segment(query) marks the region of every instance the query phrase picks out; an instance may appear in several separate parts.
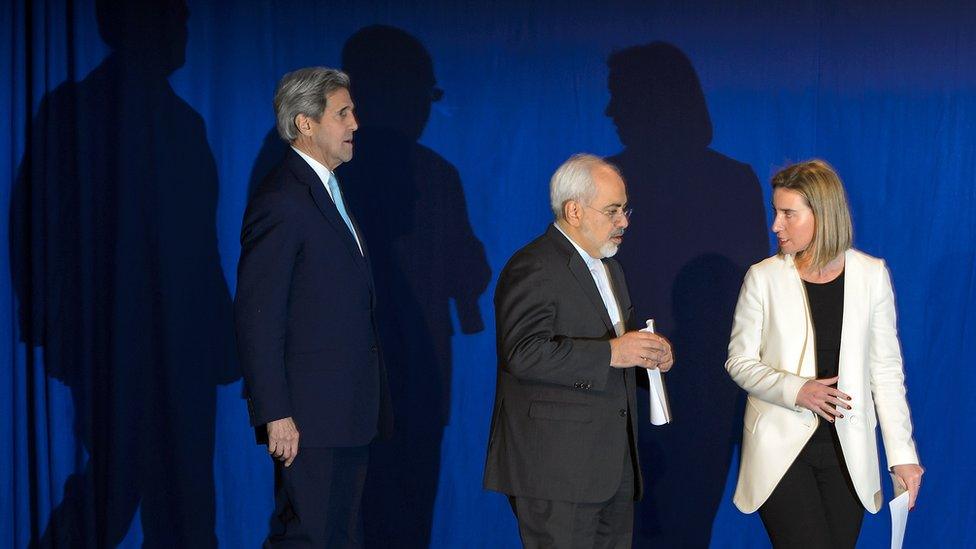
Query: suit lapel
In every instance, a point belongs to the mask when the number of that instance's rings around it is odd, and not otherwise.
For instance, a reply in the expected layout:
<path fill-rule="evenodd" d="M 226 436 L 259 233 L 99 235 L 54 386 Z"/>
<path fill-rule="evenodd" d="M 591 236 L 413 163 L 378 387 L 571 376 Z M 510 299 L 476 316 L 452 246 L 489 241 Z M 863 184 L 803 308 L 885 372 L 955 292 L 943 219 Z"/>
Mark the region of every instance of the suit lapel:
<path fill-rule="evenodd" d="M 857 261 L 852 261 L 853 253 L 849 249 L 845 254 L 844 278 L 844 294 L 841 339 L 838 368 L 839 373 L 845 371 L 845 365 L 853 360 L 856 368 L 860 368 L 859 354 L 855 349 L 860 346 L 855 334 L 863 333 L 862 320 L 871 317 L 863 311 L 865 303 L 865 297 L 869 295 L 863 287 L 863 273 Z"/>
<path fill-rule="evenodd" d="M 583 291 L 599 314 L 601 319 L 609 331 L 614 332 L 614 328 L 603 301 L 592 275 L 586 265 L 584 261 L 574 249 L 574 256 L 570 256 L 569 267 Z"/>
<path fill-rule="evenodd" d="M 360 251 L 354 237 L 342 219 L 335 205 L 322 184 L 319 181 L 317 185 L 309 185 L 310 192 L 315 203 L 318 208 L 323 215 L 340 235 L 340 237 L 349 252 L 354 258 L 358 264 L 365 266 L 363 259 L 363 255 Z"/>
<path fill-rule="evenodd" d="M 367 272 L 367 278 L 371 292 L 374 288 L 374 282 L 372 274 L 372 270 L 368 248 L 360 226 L 352 212 L 347 210 L 347 213 L 359 238 L 359 242 L 362 247 L 362 250 L 359 257 Z M 359 252 L 358 246 L 354 251 Z M 375 302 L 375 295 L 372 296 Z M 353 242 L 354 246 L 357 243 Z"/>
<path fill-rule="evenodd" d="M 615 333 L 614 328 L 593 277 L 580 254 L 568 239 L 555 226 L 550 225 L 546 234 L 555 242 L 557 246 L 568 258 L 568 267 L 576 279 L 582 290 L 589 300 L 602 321 L 610 332 Z"/>
<path fill-rule="evenodd" d="M 364 257 L 365 247 L 362 254 L 355 239 L 342 219 L 335 204 L 316 173 L 309 164 L 289 147 L 288 153 L 289 168 L 296 177 L 308 187 L 311 197 L 317 208 L 338 233 L 344 244 L 356 263 L 365 268 L 366 266 Z M 361 237 L 361 233 L 354 221 L 354 226 Z"/>
<path fill-rule="evenodd" d="M 787 255 L 784 259 L 783 268 L 786 274 L 787 283 L 783 289 L 788 292 L 783 301 L 784 310 L 788 305 L 793 309 L 786 317 L 792 319 L 792 326 L 803 326 L 803 334 L 799 349 L 799 360 L 793 373 L 800 376 L 815 378 L 816 373 L 815 349 L 814 344 L 815 340 L 812 328 L 811 312 L 805 286 L 800 276 L 793 256 Z"/>

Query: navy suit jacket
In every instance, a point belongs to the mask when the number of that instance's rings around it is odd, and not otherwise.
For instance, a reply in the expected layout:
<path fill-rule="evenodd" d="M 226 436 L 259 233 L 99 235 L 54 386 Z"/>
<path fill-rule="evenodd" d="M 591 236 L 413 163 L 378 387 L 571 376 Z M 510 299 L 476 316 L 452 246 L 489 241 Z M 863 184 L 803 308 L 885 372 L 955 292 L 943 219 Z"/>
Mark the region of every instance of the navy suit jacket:
<path fill-rule="evenodd" d="M 266 435 L 265 423 L 293 416 L 300 434 L 300 447 L 335 447 L 367 445 L 378 433 L 386 437 L 392 428 L 388 386 L 374 318 L 374 292 L 368 256 L 361 251 L 315 171 L 290 147 L 283 162 L 262 182 L 250 200 L 243 221 L 235 310 L 238 347 L 251 422 L 259 436 Z"/>

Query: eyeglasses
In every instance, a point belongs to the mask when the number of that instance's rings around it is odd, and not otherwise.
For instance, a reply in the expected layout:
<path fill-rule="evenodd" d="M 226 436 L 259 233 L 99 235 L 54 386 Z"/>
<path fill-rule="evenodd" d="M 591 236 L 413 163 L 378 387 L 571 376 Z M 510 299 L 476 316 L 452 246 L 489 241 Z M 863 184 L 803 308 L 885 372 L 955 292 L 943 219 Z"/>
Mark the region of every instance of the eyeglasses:
<path fill-rule="evenodd" d="M 633 213 L 633 208 L 624 209 L 619 207 L 609 211 L 598 209 L 585 205 L 585 207 L 598 212 L 608 217 L 612 223 L 616 223 L 621 221 L 625 218 L 629 221 Z"/>

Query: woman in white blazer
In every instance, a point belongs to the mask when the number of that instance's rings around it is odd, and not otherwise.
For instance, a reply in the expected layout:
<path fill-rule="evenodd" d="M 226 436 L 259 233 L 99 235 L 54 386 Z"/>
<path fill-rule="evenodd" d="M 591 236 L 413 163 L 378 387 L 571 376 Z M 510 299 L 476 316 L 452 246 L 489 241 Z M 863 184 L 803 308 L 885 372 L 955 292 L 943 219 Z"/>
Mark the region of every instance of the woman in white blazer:
<path fill-rule="evenodd" d="M 898 492 L 908 489 L 913 507 L 924 473 L 917 456 L 905 388 L 891 282 L 884 262 L 853 249 L 851 221 L 845 193 L 839 177 L 825 161 L 813 160 L 784 168 L 773 177 L 774 232 L 780 242 L 778 254 L 752 266 L 746 275 L 736 307 L 726 368 L 734 381 L 747 391 L 740 470 L 733 503 L 746 514 L 758 510 L 774 547 L 832 548 L 855 547 L 865 509 L 877 514 L 882 504 L 875 430 L 880 423 L 887 461 Z"/>

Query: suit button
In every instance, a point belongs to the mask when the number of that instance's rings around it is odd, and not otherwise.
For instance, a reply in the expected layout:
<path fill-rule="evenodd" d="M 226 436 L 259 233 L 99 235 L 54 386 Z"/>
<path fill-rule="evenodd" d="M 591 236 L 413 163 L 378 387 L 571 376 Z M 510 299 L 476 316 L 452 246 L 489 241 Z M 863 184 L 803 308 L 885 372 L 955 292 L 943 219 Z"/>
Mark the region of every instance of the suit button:
<path fill-rule="evenodd" d="M 620 409 L 618 412 L 621 418 L 622 417 L 626 417 L 628 414 L 627 410 L 623 409 Z"/>
<path fill-rule="evenodd" d="M 591 389 L 592 385 L 590 383 L 586 383 L 583 387 L 585 389 Z"/>
<path fill-rule="evenodd" d="M 370 348 L 370 352 L 372 353 L 376 353 L 377 351 L 377 347 L 375 346 L 371 346 Z"/>
<path fill-rule="evenodd" d="M 858 418 L 857 417 L 853 415 L 849 415 L 848 418 L 848 419 L 851 424 L 855 424 L 858 422 Z"/>

